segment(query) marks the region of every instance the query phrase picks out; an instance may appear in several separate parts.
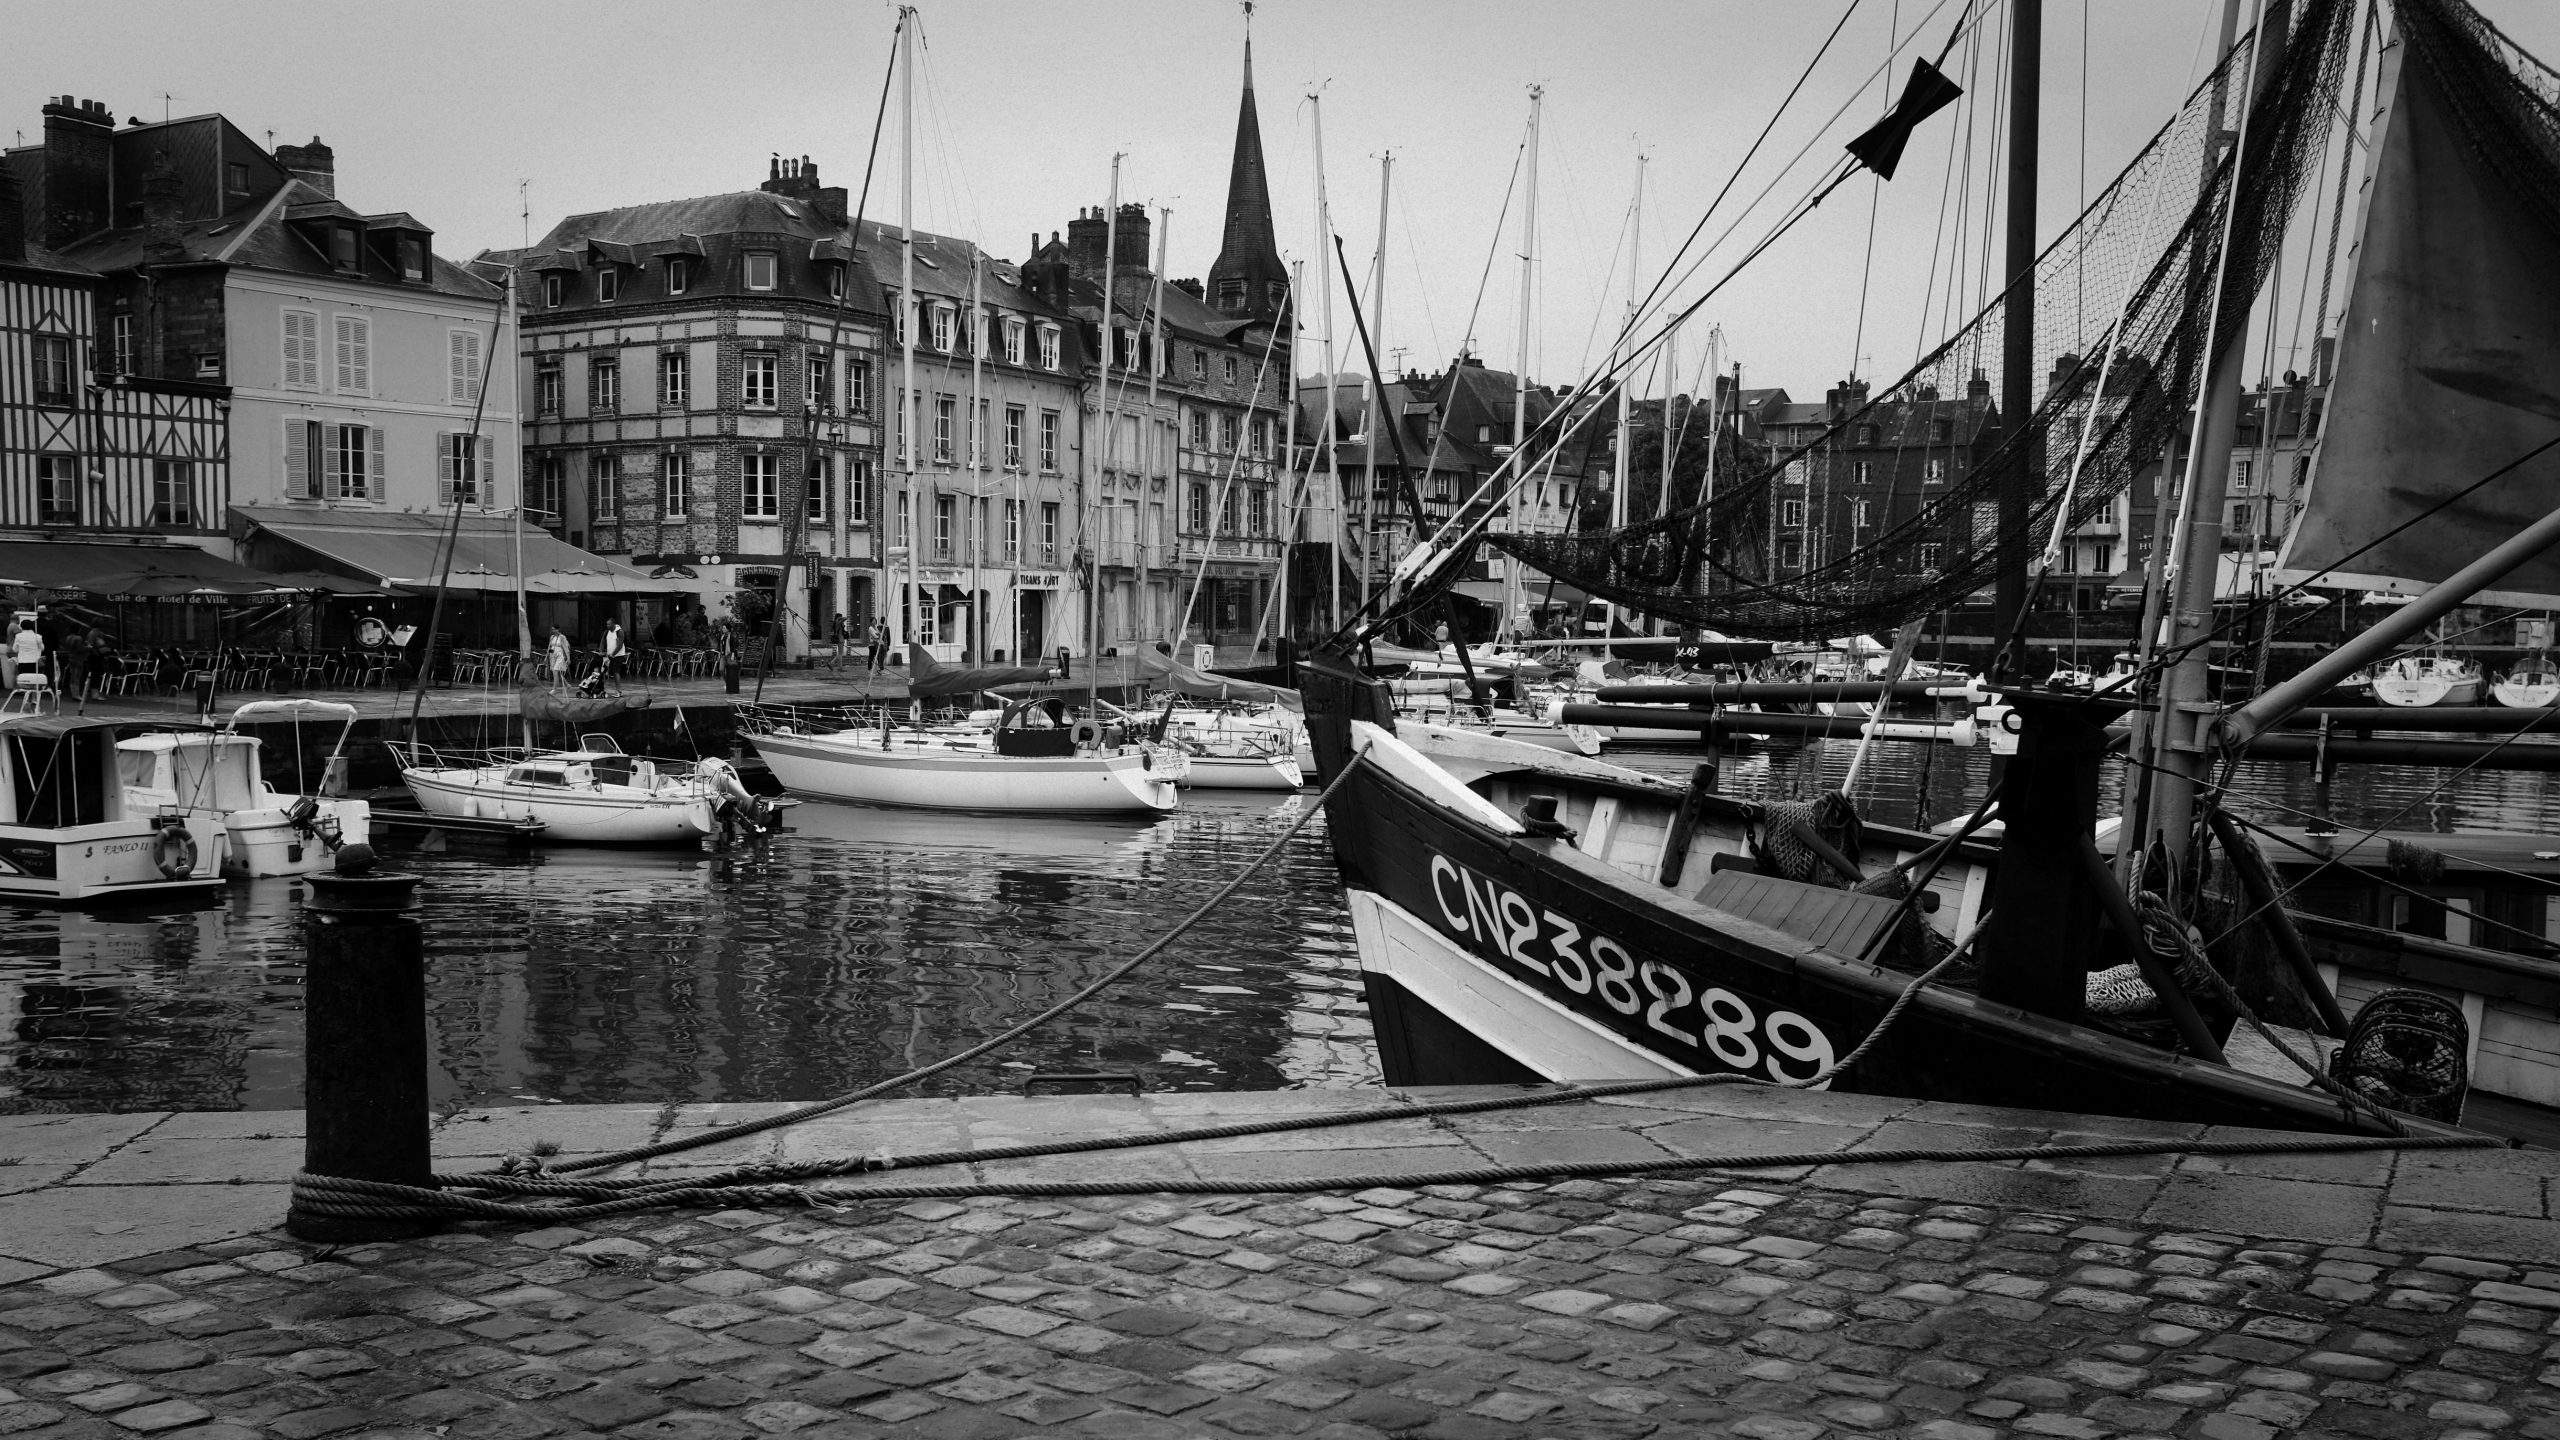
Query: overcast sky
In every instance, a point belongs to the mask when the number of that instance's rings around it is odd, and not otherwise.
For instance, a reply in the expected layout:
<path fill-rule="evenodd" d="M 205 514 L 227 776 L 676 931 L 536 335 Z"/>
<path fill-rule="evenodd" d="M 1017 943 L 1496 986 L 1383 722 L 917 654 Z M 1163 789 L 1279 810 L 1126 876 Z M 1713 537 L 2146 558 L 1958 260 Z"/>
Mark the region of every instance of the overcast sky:
<path fill-rule="evenodd" d="M 1436 366 L 1472 332 L 1479 352 L 1507 368 L 1518 347 L 1519 196 L 1497 235 L 1534 84 L 1545 88 L 1533 374 L 1567 383 L 1595 360 L 1626 299 L 1626 233 L 1640 150 L 1649 156 L 1640 238 L 1649 284 L 1844 12 L 1847 24 L 1718 216 L 1718 228 L 1808 143 L 1769 203 L 1790 200 L 1887 101 L 1874 76 L 1893 41 L 1933 57 L 1968 7 L 1993 39 L 2008 22 L 1999 0 L 1620 0 L 1573 4 L 1488 0 L 1260 0 L 1252 21 L 1262 128 L 1284 255 L 1311 254 L 1316 166 L 1311 90 L 1319 90 L 1333 223 L 1364 275 L 1377 235 L 1379 155 L 1396 156 L 1383 335 L 1410 367 Z M 775 152 L 813 157 L 826 180 L 858 190 L 896 13 L 883 3 L 700 4 L 449 0 L 430 6 L 129 0 L 109 6 L 0 0 L 2 132 L 35 138 L 47 95 L 103 99 L 122 117 L 221 111 L 259 141 L 325 139 L 336 149 L 340 196 L 365 210 L 409 210 L 433 226 L 447 255 L 522 242 L 524 189 L 535 237 L 566 213 L 754 187 Z M 1240 6 L 1218 0 L 962 3 L 926 3 L 917 105 L 917 223 L 1013 256 L 1107 195 L 1113 151 L 1123 152 L 1122 196 L 1171 208 L 1171 275 L 1202 275 L 1217 253 L 1246 32 Z M 1869 183 L 1855 180 L 1707 307 L 1750 380 L 1813 396 L 1852 365 L 1889 376 L 1909 365 L 1961 105 L 1924 128 L 1878 205 L 1869 267 Z M 2199 42 L 2222 0 L 2047 0 L 2042 227 L 2051 232 L 2098 188 L 2164 119 L 2198 76 Z M 2560 58 L 2560 4 L 2483 0 L 2483 10 L 2537 55 Z M 868 213 L 895 220 L 900 149 L 894 100 Z M 1988 180 L 1989 109 L 1974 119 L 1976 191 Z M 1693 328 L 1681 364 L 1693 371 L 1704 333 Z M 1973 87 L 1987 103 L 1994 89 L 1987 57 Z M 1335 306 L 1348 369 L 1348 309 Z"/>

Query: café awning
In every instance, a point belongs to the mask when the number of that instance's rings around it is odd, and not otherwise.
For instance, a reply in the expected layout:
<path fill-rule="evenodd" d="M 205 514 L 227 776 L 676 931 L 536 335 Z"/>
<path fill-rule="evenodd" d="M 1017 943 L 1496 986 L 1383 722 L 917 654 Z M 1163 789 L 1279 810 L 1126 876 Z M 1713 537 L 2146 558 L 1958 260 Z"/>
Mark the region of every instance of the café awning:
<path fill-rule="evenodd" d="M 35 589 L 80 591 L 100 597 L 202 594 L 251 595 L 271 589 L 273 577 L 189 545 L 137 545 L 71 541 L 0 541 L 0 577 Z"/>
<path fill-rule="evenodd" d="M 456 531 L 450 515 L 337 512 L 273 506 L 237 506 L 234 511 L 250 521 L 254 538 L 280 542 L 305 556 L 369 582 L 412 590 L 513 593 L 520 552 L 525 591 L 536 595 L 658 593 L 675 587 L 632 567 L 574 546 L 530 526 L 519 533 L 512 518 L 502 515 L 466 515 Z"/>

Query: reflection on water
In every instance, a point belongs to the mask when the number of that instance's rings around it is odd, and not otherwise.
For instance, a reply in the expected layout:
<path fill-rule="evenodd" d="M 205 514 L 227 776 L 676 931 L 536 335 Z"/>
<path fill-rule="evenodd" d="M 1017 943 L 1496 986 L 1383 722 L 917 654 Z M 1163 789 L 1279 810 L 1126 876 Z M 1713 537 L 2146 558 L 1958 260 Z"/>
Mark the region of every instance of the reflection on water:
<path fill-rule="evenodd" d="M 841 1092 L 953 1053 L 1044 1008 L 1165 932 L 1291 822 L 1309 800 L 1193 796 L 1179 814 L 1142 820 L 1000 819 L 802 805 L 788 833 L 727 853 L 552 852 L 514 859 L 454 852 L 398 857 L 429 879 L 431 1021 L 439 1100 L 605 1102 L 800 1100 Z M 300 1104 L 300 887 L 281 880 L 233 887 L 215 909 L 115 917 L 0 910 L 0 1111 L 289 1108 Z M 922 1093 L 981 1091 L 1017 1082 L 1027 1068 L 1140 1070 L 1155 1089 L 1346 1085 L 1378 1078 L 1345 914 L 1320 819 L 1164 956 L 1018 1048 L 936 1078 Z M 2360 767 L 2343 772 L 2335 803 L 2342 823 L 2429 830 L 2553 828 L 2552 775 L 2407 769 Z M 1968 811 L 1981 792 L 1986 754 L 1880 743 L 1856 786 L 1862 812 L 1881 821 L 1939 820 Z M 1721 788 L 1750 796 L 1840 783 L 1854 742 L 1770 743 L 1721 764 Z M 2311 804 L 2306 766 L 2246 765 L 2233 789 L 2255 816 L 2278 820 Z M 1612 749 L 1616 761 L 1685 780 L 1700 751 L 1674 746 Z M 2117 774 L 2110 763 L 2103 803 L 2111 811 Z"/>
<path fill-rule="evenodd" d="M 455 851 L 396 858 L 427 876 L 430 1018 L 438 1100 L 604 1102 L 799 1100 L 839 1092 L 947 1055 L 1038 1012 L 1161 935 L 1298 817 L 1305 799 L 1187 800 L 1184 812 L 1147 820 L 989 819 L 802 805 L 785 834 L 725 853 L 558 851 L 514 859 Z M 0 912 L 0 1110 L 292 1108 L 300 1103 L 300 886 L 268 880 L 232 889 L 221 908 L 161 917 Z M 1014 1083 L 1030 1068 L 1141 1070 L 1152 1089 L 1261 1088 L 1374 1081 L 1377 1074 L 1341 900 L 1319 821 L 1155 962 L 1015 1048 L 937 1078 L 919 1093 L 960 1093 Z"/>

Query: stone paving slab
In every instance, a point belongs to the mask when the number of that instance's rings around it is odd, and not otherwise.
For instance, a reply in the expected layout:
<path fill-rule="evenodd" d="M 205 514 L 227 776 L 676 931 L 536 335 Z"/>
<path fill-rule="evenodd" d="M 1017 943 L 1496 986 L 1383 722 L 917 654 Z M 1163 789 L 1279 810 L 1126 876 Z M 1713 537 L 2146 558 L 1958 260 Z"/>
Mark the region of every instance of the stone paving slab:
<path fill-rule="evenodd" d="M 2560 1155 L 2544 1152 L 1911 1164 L 1256 1194 L 1282 1178 L 1428 1173 L 1497 1161 L 2001 1144 L 2126 1133 L 2115 1121 L 1855 1097 L 1708 1092 L 848 1177 L 825 1208 L 648 1211 L 573 1225 L 469 1223 L 417 1241 L 322 1250 L 282 1236 L 280 1185 L 193 1183 L 215 1141 L 262 1159 L 298 1129 L 294 1116 L 15 1117 L 0 1124 L 0 1167 L 65 1177 L 0 1198 L 0 1437 L 628 1437 L 632 1440 L 1299 1436 L 1335 1440 L 1734 1435 L 1750 1440 L 2269 1439 L 2560 1440 Z M 724 1153 L 898 1153 L 1011 1135 L 1128 1134 L 1417 1099 L 1375 1091 L 885 1102 L 725 1147 Z M 523 1107 L 443 1117 L 435 1136 L 441 1164 L 476 1169 L 510 1143 L 590 1154 L 779 1107 Z M 1236 1193 L 882 1200 L 860 1190 L 942 1174 L 1036 1188 L 1043 1180 L 1204 1178 Z"/>

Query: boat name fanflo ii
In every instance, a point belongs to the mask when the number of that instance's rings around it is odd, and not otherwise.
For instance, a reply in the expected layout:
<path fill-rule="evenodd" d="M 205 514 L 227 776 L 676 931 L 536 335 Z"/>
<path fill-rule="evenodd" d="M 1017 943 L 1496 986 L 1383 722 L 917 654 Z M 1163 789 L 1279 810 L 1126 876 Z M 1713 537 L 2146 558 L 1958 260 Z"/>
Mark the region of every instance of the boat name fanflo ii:
<path fill-rule="evenodd" d="M 2560 496 L 2525 499 L 2534 521 L 2491 545 L 2474 530 L 2445 561 L 2395 556 L 2399 574 L 2428 576 L 2436 588 L 2291 680 L 2227 714 L 2197 703 L 2204 650 L 2184 628 L 2209 607 L 2218 525 L 2192 525 L 2157 603 L 2165 643 L 2152 662 L 2169 676 L 2134 731 L 2153 775 L 2126 829 L 2148 841 L 2133 893 L 2094 838 L 2100 762 L 2135 697 L 2067 695 L 2007 681 L 1976 688 L 2008 708 L 2018 745 L 1997 785 L 1998 842 L 1858 825 L 1815 802 L 1786 817 L 1712 794 L 1708 770 L 1686 787 L 1521 746 L 1514 764 L 1473 757 L 1465 781 L 1398 734 L 1387 687 L 1351 660 L 1378 623 L 1353 626 L 1302 667 L 1308 721 L 1386 1073 L 1391 1083 L 1550 1081 L 1726 1073 L 1777 1082 L 1808 1080 L 1868 1037 L 1921 970 L 1979 927 L 1978 974 L 1924 986 L 1862 1061 L 1830 1078 L 1831 1088 L 2204 1124 L 2391 1134 L 2458 1117 L 2464 1084 L 2460 1035 L 2414 1025 L 2401 1071 L 2271 1079 L 2228 1065 L 2222 1046 L 2236 1018 L 2205 977 L 2178 978 L 2205 953 L 2160 935 L 2187 927 L 2160 875 L 2191 875 L 2190 836 L 2214 832 L 2241 888 L 2258 887 L 2274 933 L 2290 924 L 2198 778 L 2215 753 L 2235 753 L 2339 681 L 2503 578 L 2545 555 L 2560 534 Z M 2180 242 L 2189 279 L 2144 302 L 2204 310 L 2176 353 L 2154 340 L 2153 369 L 2148 453 L 2194 395 L 2197 513 L 2216 515 L 2247 304 L 2222 310 L 2222 259 L 2194 237 L 2225 228 L 2211 201 L 2271 208 L 2300 189 L 2250 169 L 2311 153 L 2282 106 L 2325 117 L 2354 7 L 2275 5 L 2245 64 L 2236 46 L 2214 86 L 2208 120 L 2232 89 L 2248 115 Z M 2380 82 L 2395 106 L 2445 103 L 2446 75 L 2503 69 L 2502 41 L 2460 0 L 2403 0 Z M 2412 322 L 2418 351 L 2453 343 L 2423 287 L 2447 281 L 2405 261 L 2408 244 L 2366 256 L 2351 295 L 2341 386 L 2392 372 L 2390 341 L 2358 337 Z M 1595 594 L 1693 626 L 1707 608 L 1683 586 L 1630 581 L 1633 556 L 1683 540 L 1658 520 L 1602 538 L 1611 551 L 1572 571 L 1573 544 L 1498 534 L 1491 543 Z M 2403 190 L 2412 123 L 2375 134 L 2375 178 L 2362 222 L 2454 226 L 2453 246 L 2487 246 L 2516 226 Z M 1395 577 L 1408 588 L 1384 613 L 1416 614 L 1473 550 L 1473 532 L 1450 539 L 1415 516 L 1421 542 Z M 2532 405 L 2473 386 L 2464 403 L 2505 407 L 2476 426 L 2510 451 L 2459 457 L 2483 476 L 2532 448 Z M 2303 998 L 2361 1064 L 2367 1052 L 2295 936 L 2282 957 Z M 2415 460 L 2379 447 L 2312 501 L 2333 522 L 2366 508 L 2357 489 Z M 2061 395 L 2002 410 L 2032 419 L 2004 444 L 2010 473 L 2042 479 L 2024 456 L 2072 403 Z M 2337 525 L 2287 559 L 2323 574 L 2374 547 L 2354 548 L 2384 520 Z M 2009 339 L 2033 335 L 2020 295 L 2037 256 L 2012 248 Z M 2263 274 L 2264 237 L 2249 236 L 2258 253 L 2229 279 L 2244 303 Z M 2089 447 L 2133 448 L 2122 417 Z M 2008 381 L 2034 369 L 2032 348 L 2013 343 Z M 1683 517 L 1703 558 L 1708 504 Z M 2411 1015 L 2454 1007 L 2416 994 Z M 1771 860 L 1788 843 L 1820 861 Z M 2112 972 L 2140 1003 L 2104 993 Z M 2413 143 L 2447 145 L 2451 123 Z M 2535 372 L 2560 387 L 2560 359 Z M 2004 607 L 2015 636 L 2025 604 Z M 1525 445 L 1506 465 L 1533 468 Z M 2433 366 L 2429 383 L 2463 385 Z"/>

